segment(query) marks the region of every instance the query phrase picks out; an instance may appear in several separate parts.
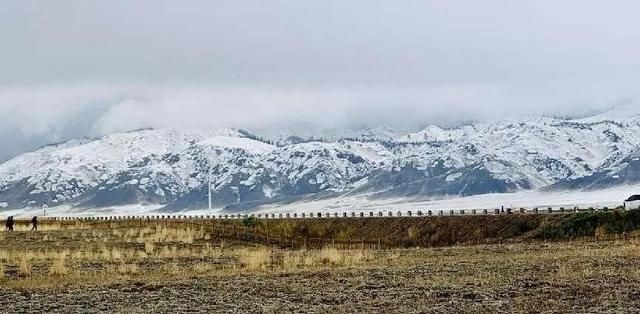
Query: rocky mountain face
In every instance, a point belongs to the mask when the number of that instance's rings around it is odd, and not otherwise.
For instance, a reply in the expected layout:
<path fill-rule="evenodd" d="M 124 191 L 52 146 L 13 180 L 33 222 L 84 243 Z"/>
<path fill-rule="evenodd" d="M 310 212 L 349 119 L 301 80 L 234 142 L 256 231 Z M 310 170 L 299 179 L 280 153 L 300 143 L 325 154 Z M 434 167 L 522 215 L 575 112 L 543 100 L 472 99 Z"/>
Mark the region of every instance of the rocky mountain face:
<path fill-rule="evenodd" d="M 640 182 L 640 116 L 611 112 L 581 119 L 540 118 L 469 125 L 448 129 L 430 126 L 418 132 L 401 135 L 387 128 L 366 130 L 331 139 L 295 137 L 277 138 L 262 137 L 243 130 L 183 129 L 144 130 L 110 135 L 94 140 L 76 140 L 50 146 L 19 156 L 0 165 L 0 209 L 66 205 L 81 208 L 96 208 L 138 204 L 159 204 L 166 211 L 207 208 L 207 190 L 210 179 L 214 205 L 231 211 L 245 209 L 272 202 L 290 202 L 302 199 L 337 197 L 344 194 L 366 193 L 370 198 L 464 196 L 488 193 L 503 193 L 529 189 L 597 189 Z"/>

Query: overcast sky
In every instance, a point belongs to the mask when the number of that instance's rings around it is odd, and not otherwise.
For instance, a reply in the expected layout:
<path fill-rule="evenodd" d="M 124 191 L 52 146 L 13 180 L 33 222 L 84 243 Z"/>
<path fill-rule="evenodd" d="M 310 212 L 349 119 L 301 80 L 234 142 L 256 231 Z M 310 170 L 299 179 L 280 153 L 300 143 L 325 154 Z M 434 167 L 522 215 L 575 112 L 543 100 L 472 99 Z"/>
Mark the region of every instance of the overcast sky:
<path fill-rule="evenodd" d="M 466 120 L 484 120 L 554 113 L 567 114 L 607 107 L 622 102 L 636 104 L 640 79 L 640 1 L 548 1 L 542 0 L 422 1 L 326 0 L 322 1 L 274 0 L 195 1 L 183 0 L 94 1 L 74 0 L 56 1 L 0 0 L 0 161 L 49 142 L 145 127 L 186 126 L 239 127 L 265 129 L 315 126 L 321 128 L 387 124 L 403 127 Z"/>

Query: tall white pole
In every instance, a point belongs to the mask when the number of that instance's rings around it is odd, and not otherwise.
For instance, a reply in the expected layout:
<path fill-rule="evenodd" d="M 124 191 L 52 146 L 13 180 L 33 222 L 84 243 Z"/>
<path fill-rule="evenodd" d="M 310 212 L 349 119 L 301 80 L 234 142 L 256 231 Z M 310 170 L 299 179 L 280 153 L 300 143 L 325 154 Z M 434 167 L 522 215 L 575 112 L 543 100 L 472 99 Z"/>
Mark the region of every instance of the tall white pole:
<path fill-rule="evenodd" d="M 208 206 L 210 212 L 212 209 L 212 201 L 211 184 L 211 170 L 209 170 L 208 177 Z"/>

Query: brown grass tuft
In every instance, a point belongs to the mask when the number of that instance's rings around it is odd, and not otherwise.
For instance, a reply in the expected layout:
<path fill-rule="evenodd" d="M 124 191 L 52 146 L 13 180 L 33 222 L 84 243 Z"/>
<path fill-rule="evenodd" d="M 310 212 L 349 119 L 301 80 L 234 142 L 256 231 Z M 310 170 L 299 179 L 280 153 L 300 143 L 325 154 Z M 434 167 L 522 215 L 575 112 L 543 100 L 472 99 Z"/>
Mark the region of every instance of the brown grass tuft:
<path fill-rule="evenodd" d="M 261 269 L 266 267 L 271 264 L 271 256 L 272 252 L 271 249 L 262 247 L 257 249 L 243 249 L 239 251 L 238 262 L 245 268 L 253 270 Z"/>
<path fill-rule="evenodd" d="M 119 274 L 126 275 L 134 275 L 139 273 L 139 269 L 138 265 L 134 263 L 129 263 L 131 264 L 124 263 L 126 264 L 121 264 L 117 266 L 117 271 Z"/>
<path fill-rule="evenodd" d="M 26 256 L 23 255 L 20 259 L 18 266 L 18 272 L 21 277 L 26 277 L 31 276 L 32 272 L 32 268 L 31 264 L 29 260 Z"/>
<path fill-rule="evenodd" d="M 68 274 L 69 272 L 66 266 L 66 259 L 67 255 L 66 252 L 61 252 L 63 253 L 59 253 L 57 258 L 53 260 L 50 266 L 49 273 L 50 275 L 55 276 L 63 276 Z"/>
<path fill-rule="evenodd" d="M 145 243 L 144 241 L 145 247 L 145 253 L 149 255 L 153 254 L 155 250 L 155 244 L 153 242 L 147 241 Z"/>

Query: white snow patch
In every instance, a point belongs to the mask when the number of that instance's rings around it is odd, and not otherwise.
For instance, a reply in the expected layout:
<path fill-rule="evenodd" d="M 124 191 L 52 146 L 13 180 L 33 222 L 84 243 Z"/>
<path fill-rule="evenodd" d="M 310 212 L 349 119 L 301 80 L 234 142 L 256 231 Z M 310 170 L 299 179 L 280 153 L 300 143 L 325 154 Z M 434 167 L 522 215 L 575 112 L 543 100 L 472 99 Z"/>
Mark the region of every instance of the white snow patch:
<path fill-rule="evenodd" d="M 273 188 L 270 187 L 266 185 L 264 185 L 262 186 L 263 194 L 264 194 L 266 198 L 272 198 L 274 196 L 274 192 Z"/>
<path fill-rule="evenodd" d="M 462 175 L 462 173 L 455 173 L 448 175 L 445 179 L 446 182 L 453 182 L 460 178 Z"/>
<path fill-rule="evenodd" d="M 264 154 L 270 152 L 275 149 L 275 146 L 258 141 L 246 138 L 236 137 L 218 136 L 214 136 L 201 141 L 199 144 L 217 147 L 222 147 L 237 148 L 242 149 L 251 153 L 258 154 Z"/>

